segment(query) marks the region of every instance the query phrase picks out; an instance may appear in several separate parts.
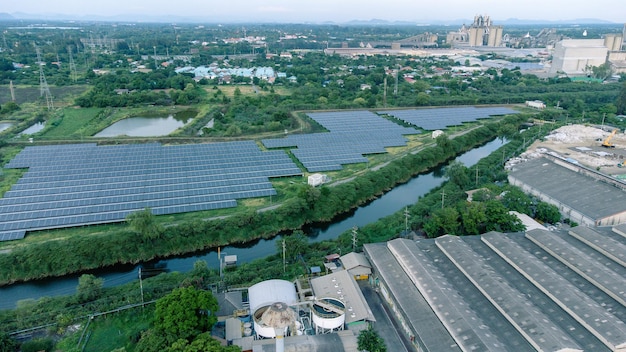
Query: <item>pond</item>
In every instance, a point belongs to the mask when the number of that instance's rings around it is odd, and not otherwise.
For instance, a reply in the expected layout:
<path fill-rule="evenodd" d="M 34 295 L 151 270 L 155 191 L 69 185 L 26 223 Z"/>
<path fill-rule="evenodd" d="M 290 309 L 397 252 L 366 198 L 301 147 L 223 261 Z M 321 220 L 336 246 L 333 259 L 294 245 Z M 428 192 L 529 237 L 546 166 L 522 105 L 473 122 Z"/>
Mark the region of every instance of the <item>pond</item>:
<path fill-rule="evenodd" d="M 183 126 L 195 116 L 196 112 L 191 110 L 187 110 L 166 116 L 139 116 L 126 118 L 115 123 L 94 135 L 96 137 L 115 137 L 120 136 L 143 137 L 147 137 L 166 136 Z"/>
<path fill-rule="evenodd" d="M 13 123 L 9 122 L 0 122 L 0 132 L 1 132 L 10 128 L 13 126 Z"/>
<path fill-rule="evenodd" d="M 29 135 L 34 134 L 44 129 L 45 125 L 45 123 L 43 122 L 38 122 L 33 125 L 32 125 L 20 133 L 20 135 Z"/>

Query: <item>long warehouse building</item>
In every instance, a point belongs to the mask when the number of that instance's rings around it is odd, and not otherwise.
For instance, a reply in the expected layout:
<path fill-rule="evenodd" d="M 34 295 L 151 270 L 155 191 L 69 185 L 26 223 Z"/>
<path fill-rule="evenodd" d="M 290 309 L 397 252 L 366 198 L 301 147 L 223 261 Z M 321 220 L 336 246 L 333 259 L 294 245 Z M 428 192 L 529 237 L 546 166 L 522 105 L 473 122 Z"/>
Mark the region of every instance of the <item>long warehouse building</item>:
<path fill-rule="evenodd" d="M 568 161 L 553 157 L 547 156 L 533 159 L 514 165 L 508 176 L 509 183 L 519 187 L 525 192 L 533 195 L 543 201 L 557 206 L 562 215 L 579 224 L 590 226 L 611 226 L 626 223 L 626 184 L 622 181 L 603 175 L 596 171 Z"/>
<path fill-rule="evenodd" d="M 624 259 L 626 249 L 624 225 L 612 229 L 591 229 L 583 226 L 553 232 L 539 229 L 509 234 L 492 232 L 478 236 L 459 237 L 446 235 L 438 238 L 417 240 L 397 239 L 388 242 L 364 245 L 365 254 L 372 264 L 372 281 L 378 288 L 402 329 L 418 351 L 626 351 L 626 269 Z"/>

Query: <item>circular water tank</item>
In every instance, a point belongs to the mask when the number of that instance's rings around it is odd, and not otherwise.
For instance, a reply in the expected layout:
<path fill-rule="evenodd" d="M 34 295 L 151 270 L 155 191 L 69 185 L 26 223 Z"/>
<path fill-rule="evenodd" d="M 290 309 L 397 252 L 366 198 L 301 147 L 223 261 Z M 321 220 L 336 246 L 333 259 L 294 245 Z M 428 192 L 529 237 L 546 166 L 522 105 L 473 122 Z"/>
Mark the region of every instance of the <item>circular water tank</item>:
<path fill-rule="evenodd" d="M 318 327 L 326 329 L 335 329 L 341 327 L 345 322 L 345 304 L 339 300 L 334 298 L 324 298 L 316 300 L 312 307 L 313 319 L 313 323 Z"/>
<path fill-rule="evenodd" d="M 258 308 L 253 315 L 254 330 L 257 335 L 264 338 L 273 338 L 277 336 L 277 330 L 282 332 L 283 336 L 289 327 L 295 320 L 295 312 L 283 302 L 276 302 L 276 303 Z"/>
<path fill-rule="evenodd" d="M 251 336 L 252 332 L 252 329 L 250 328 L 245 328 L 244 331 L 244 336 L 249 337 L 247 336 Z"/>

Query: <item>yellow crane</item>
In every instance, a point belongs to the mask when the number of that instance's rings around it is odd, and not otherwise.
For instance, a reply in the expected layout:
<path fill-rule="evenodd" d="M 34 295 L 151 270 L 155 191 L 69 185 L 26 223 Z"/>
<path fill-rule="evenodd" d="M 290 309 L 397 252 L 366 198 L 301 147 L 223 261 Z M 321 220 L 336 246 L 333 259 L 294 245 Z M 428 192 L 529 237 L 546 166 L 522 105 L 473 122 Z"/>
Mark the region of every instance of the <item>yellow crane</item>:
<path fill-rule="evenodd" d="M 606 148 L 614 148 L 614 145 L 610 143 L 610 141 L 615 134 L 617 133 L 618 129 L 614 129 L 606 139 L 602 142 L 602 146 Z"/>

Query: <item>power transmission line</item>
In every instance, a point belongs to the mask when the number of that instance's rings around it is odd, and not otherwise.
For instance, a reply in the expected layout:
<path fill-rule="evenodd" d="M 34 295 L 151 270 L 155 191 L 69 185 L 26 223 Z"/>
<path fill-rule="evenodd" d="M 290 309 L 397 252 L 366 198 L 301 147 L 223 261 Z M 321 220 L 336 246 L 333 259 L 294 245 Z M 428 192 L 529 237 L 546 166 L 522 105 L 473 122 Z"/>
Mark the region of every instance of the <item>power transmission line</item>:
<path fill-rule="evenodd" d="M 37 63 L 39 67 L 40 81 L 40 97 L 45 97 L 46 105 L 48 110 L 53 110 L 53 103 L 52 96 L 50 92 L 49 87 L 46 80 L 43 68 L 44 63 L 42 62 L 39 48 L 33 43 L 35 47 L 37 56 Z"/>

